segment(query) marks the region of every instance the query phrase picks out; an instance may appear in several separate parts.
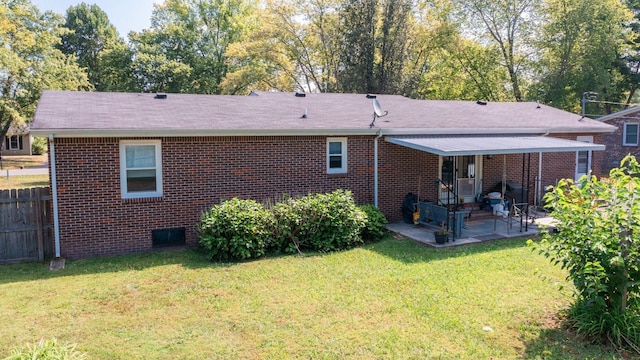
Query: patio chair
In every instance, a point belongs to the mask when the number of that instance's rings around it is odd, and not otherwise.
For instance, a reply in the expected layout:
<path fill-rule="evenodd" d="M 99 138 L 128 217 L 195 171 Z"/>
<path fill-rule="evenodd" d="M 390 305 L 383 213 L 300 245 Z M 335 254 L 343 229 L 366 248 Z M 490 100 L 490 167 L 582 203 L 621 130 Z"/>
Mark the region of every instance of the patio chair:
<path fill-rule="evenodd" d="M 517 203 L 515 200 L 517 199 L 513 199 L 509 204 L 508 214 L 507 214 L 506 218 L 501 215 L 496 215 L 494 218 L 494 232 L 496 231 L 498 219 L 507 223 L 507 232 L 509 235 L 514 222 L 519 219 L 520 227 L 519 231 L 522 232 L 523 228 L 528 232 L 528 224 L 529 218 L 528 211 L 529 205 L 527 202 L 523 202 Z"/>

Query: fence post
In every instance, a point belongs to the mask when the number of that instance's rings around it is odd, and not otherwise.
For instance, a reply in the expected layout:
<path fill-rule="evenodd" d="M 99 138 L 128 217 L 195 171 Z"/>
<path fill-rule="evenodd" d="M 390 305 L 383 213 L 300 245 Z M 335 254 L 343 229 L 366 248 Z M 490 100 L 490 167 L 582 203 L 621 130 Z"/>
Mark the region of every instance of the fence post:
<path fill-rule="evenodd" d="M 44 261 L 44 247 L 43 226 L 42 215 L 43 217 L 42 210 L 42 195 L 41 188 L 35 188 L 35 205 L 37 233 L 38 260 L 39 261 Z"/>

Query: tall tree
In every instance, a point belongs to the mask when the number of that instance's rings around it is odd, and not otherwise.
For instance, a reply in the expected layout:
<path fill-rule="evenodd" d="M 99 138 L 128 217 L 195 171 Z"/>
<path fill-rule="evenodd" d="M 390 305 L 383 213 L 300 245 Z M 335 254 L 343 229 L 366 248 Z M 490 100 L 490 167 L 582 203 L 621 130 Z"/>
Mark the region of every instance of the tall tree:
<path fill-rule="evenodd" d="M 627 52 L 623 56 L 623 60 L 627 70 L 625 74 L 628 91 L 626 102 L 626 106 L 628 106 L 633 102 L 640 83 L 640 0 L 624 0 L 628 8 L 633 14 L 633 20 L 627 22 L 627 30 L 631 32 L 630 37 L 627 44 L 629 48 Z"/>
<path fill-rule="evenodd" d="M 341 12 L 342 39 L 343 43 L 340 55 L 341 70 L 338 75 L 339 90 L 343 92 L 368 93 L 375 93 L 376 89 L 374 76 L 377 22 L 378 0 L 347 0 Z"/>
<path fill-rule="evenodd" d="M 252 90 L 275 90 L 282 91 L 305 90 L 320 84 L 305 83 L 305 79 L 310 80 L 310 76 L 304 76 L 306 67 L 301 61 L 296 62 L 295 59 L 306 59 L 296 54 L 301 48 L 300 26 L 295 22 L 288 22 L 291 11 L 283 10 L 284 5 L 277 6 L 269 2 L 267 9 L 261 10 L 260 26 L 242 41 L 229 45 L 227 51 L 228 61 L 230 69 L 221 83 L 221 92 L 228 94 L 245 94 Z"/>
<path fill-rule="evenodd" d="M 623 26 L 632 19 L 631 14 L 619 0 L 548 0 L 544 11 L 547 17 L 539 45 L 542 50 L 538 64 L 541 82 L 535 86 L 539 89 L 543 100 L 557 107 L 576 112 L 580 111 L 580 100 L 584 92 L 597 92 L 598 103 L 590 104 L 587 113 L 592 115 L 607 113 L 619 109 L 611 104 L 624 101 L 628 89 L 624 80 L 625 64 L 622 58 L 629 35 Z"/>
<path fill-rule="evenodd" d="M 56 47 L 59 43 L 62 21 L 59 16 L 52 13 L 43 14 L 28 0 L 0 0 L 0 60 L 0 118 L 0 140 L 4 137 L 11 124 L 31 121 L 42 89 L 89 90 L 91 86 L 84 71 L 78 66 L 74 58 L 67 57 Z"/>
<path fill-rule="evenodd" d="M 377 39 L 378 44 L 379 60 L 376 64 L 375 79 L 375 83 L 376 87 L 374 91 L 378 93 L 390 93 L 399 94 L 403 93 L 404 87 L 404 74 L 406 61 L 409 50 L 409 37 L 413 34 L 414 19 L 412 16 L 412 1 L 408 0 L 383 0 L 382 5 L 382 15 L 379 35 Z"/>
<path fill-rule="evenodd" d="M 130 36 L 134 52 L 134 70 L 138 79 L 146 82 L 142 88 L 157 90 L 215 94 L 220 92 L 220 83 L 228 71 L 227 52 L 229 45 L 243 40 L 247 33 L 256 26 L 255 11 L 257 6 L 253 0 L 167 0 L 163 5 L 155 5 L 151 21 L 151 29 Z"/>
<path fill-rule="evenodd" d="M 106 13 L 97 4 L 89 5 L 82 3 L 78 5 L 70 7 L 66 12 L 66 20 L 64 26 L 70 30 L 61 36 L 61 43 L 59 47 L 64 53 L 75 57 L 79 65 L 86 70 L 90 81 L 94 86 L 96 90 L 102 91 L 108 89 L 101 76 L 101 68 L 100 55 L 102 51 L 111 47 L 121 46 L 124 42 L 119 37 L 115 28 L 110 22 Z"/>
<path fill-rule="evenodd" d="M 531 41 L 536 38 L 536 30 L 539 25 L 539 10 L 541 0 L 457 0 L 462 16 L 471 26 L 471 32 L 475 31 L 477 38 L 483 40 L 482 36 L 491 43 L 495 45 L 500 52 L 502 58 L 501 63 L 508 75 L 509 81 L 508 85 L 512 94 L 512 99 L 521 102 L 524 98 L 522 83 L 526 77 L 529 70 L 527 62 L 535 55 L 535 49 Z"/>

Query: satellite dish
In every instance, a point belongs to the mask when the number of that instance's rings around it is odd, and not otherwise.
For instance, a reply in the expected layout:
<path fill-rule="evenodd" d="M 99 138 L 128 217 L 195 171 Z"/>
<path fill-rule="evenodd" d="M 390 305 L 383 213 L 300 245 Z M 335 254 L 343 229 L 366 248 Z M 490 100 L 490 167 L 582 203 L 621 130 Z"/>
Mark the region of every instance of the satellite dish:
<path fill-rule="evenodd" d="M 381 107 L 381 106 L 378 100 L 377 99 L 373 99 L 373 103 L 374 113 L 376 117 L 382 117 L 387 115 L 388 113 L 388 111 L 384 111 L 384 115 Z"/>
<path fill-rule="evenodd" d="M 375 114 L 379 117 L 384 116 L 383 114 L 382 116 L 382 111 L 381 106 L 378 100 L 377 99 L 373 99 L 373 106 Z"/>
<path fill-rule="evenodd" d="M 370 129 L 371 128 L 376 125 L 375 124 L 375 119 L 377 118 L 386 116 L 388 113 L 388 111 L 384 111 L 384 115 L 381 106 L 378 100 L 374 98 L 373 100 L 373 104 L 374 112 L 373 119 L 370 125 Z"/>

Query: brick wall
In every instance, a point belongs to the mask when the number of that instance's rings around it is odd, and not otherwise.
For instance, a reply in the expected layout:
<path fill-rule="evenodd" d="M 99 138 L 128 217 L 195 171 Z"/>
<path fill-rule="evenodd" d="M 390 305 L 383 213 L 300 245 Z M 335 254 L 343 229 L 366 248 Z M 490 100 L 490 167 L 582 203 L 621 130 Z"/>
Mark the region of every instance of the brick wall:
<path fill-rule="evenodd" d="M 341 188 L 351 190 L 358 203 L 373 203 L 373 138 L 355 137 L 348 140 L 348 174 L 326 175 L 326 137 L 241 137 L 211 138 L 201 137 L 185 138 L 162 138 L 163 199 L 121 200 L 119 153 L 119 140 L 110 138 L 70 139 L 59 138 L 55 140 L 61 247 L 63 257 L 76 258 L 148 251 L 152 248 L 151 229 L 185 227 L 187 244 L 197 244 L 195 226 L 203 211 L 223 199 L 232 197 L 251 198 L 261 201 L 270 198 L 280 198 L 283 194 L 300 195 L 316 192 L 326 192 Z"/>
<path fill-rule="evenodd" d="M 283 194 L 298 195 L 331 191 L 340 188 L 352 191 L 357 202 L 363 204 L 374 202 L 374 137 L 349 137 L 348 142 L 348 174 L 326 175 L 326 137 L 169 137 L 162 140 L 163 198 L 157 199 L 121 200 L 119 152 L 119 139 L 107 138 L 73 139 L 55 138 L 61 251 L 63 257 L 76 258 L 148 251 L 152 249 L 151 230 L 164 228 L 185 227 L 187 244 L 197 244 L 196 225 L 203 211 L 225 198 L 240 197 L 261 201 L 280 198 Z M 435 181 L 439 173 L 439 156 L 389 143 L 381 139 L 379 143 L 379 207 L 390 221 L 400 221 L 402 217 L 401 206 L 407 192 L 419 193 L 421 199 L 435 200 L 437 196 Z M 543 154 L 543 185 L 553 184 L 557 178 L 572 177 L 575 169 L 575 153 Z M 502 179 L 503 160 L 500 154 L 490 159 L 484 158 L 483 190 L 487 191 Z M 522 155 L 507 155 L 508 180 L 521 182 Z M 530 196 L 532 196 L 538 161 L 537 154 L 531 154 Z M 576 134 L 565 137 L 575 139 Z"/>
<path fill-rule="evenodd" d="M 624 122 L 635 123 L 640 123 L 640 112 L 635 112 L 635 113 L 609 120 L 605 123 L 618 127 L 614 133 L 603 134 L 603 142 L 606 146 L 606 150 L 604 151 L 602 163 L 602 170 L 605 175 L 612 169 L 619 166 L 621 161 L 626 155 L 631 154 L 637 157 L 640 157 L 640 146 L 623 146 Z"/>

